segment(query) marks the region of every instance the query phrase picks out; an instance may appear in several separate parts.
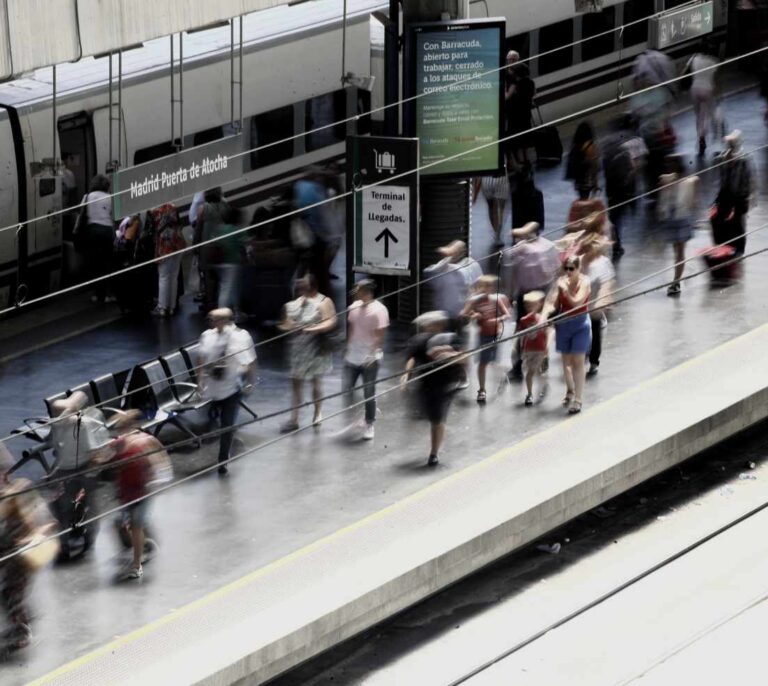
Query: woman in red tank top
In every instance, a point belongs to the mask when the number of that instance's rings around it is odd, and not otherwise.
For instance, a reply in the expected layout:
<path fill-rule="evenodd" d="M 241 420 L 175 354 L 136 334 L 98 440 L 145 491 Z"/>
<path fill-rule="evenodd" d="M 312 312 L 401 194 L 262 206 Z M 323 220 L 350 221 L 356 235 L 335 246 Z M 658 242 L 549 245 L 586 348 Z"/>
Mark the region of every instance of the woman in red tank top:
<path fill-rule="evenodd" d="M 581 411 L 583 390 L 585 379 L 585 357 L 589 352 L 591 345 L 591 325 L 588 313 L 591 291 L 590 280 L 580 272 L 581 263 L 579 256 L 571 256 L 566 259 L 563 266 L 565 274 L 558 279 L 548 295 L 544 311 L 545 317 L 551 317 L 555 312 L 559 315 L 555 323 L 556 337 L 556 350 L 561 353 L 567 391 L 562 404 L 568 408 L 569 414 L 575 414 Z"/>

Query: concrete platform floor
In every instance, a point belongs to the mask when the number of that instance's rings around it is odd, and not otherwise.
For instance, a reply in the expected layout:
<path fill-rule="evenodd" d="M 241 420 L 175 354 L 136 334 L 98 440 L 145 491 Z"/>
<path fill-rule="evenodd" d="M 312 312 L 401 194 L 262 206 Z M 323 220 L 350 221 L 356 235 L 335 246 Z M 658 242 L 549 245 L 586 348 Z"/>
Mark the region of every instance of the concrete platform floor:
<path fill-rule="evenodd" d="M 416 683 L 420 686 L 444 686 L 455 683 L 548 628 L 713 531 L 766 502 L 768 495 L 768 440 L 765 422 L 626 492 L 606 504 L 548 533 L 543 542 L 562 546 L 556 555 L 529 545 L 455 585 L 275 680 L 270 686 L 356 686 L 388 686 Z M 755 645 L 762 631 L 753 639 L 744 631 L 725 630 L 737 640 L 729 641 L 727 649 L 714 650 L 708 660 L 696 646 L 670 660 L 696 675 L 694 679 L 651 679 L 652 684 L 719 683 L 707 679 L 706 670 L 695 666 L 696 659 L 721 677 L 723 670 L 740 675 L 739 683 L 750 683 L 742 674 L 761 675 Z M 644 626 L 645 634 L 628 641 L 639 614 L 633 613 L 610 624 L 613 631 L 627 642 L 595 659 L 593 651 L 602 641 L 576 642 L 577 652 L 599 664 L 611 660 L 620 665 L 627 649 L 642 652 L 662 633 L 657 622 Z M 711 584 L 698 597 L 701 606 L 717 603 L 720 586 Z M 559 663 L 570 647 L 564 644 L 545 653 L 548 662 Z M 527 674 L 494 683 L 515 683 L 540 671 L 528 663 Z M 636 680 L 641 685 L 655 673 L 666 675 L 666 662 Z M 595 679 L 591 685 L 619 683 L 616 679 Z M 711 579 L 708 568 L 701 568 L 696 578 Z M 538 683 L 559 684 L 568 682 L 564 677 Z"/>
<path fill-rule="evenodd" d="M 113 584 L 115 546 L 107 529 L 102 532 L 93 555 L 81 563 L 41 573 L 33 591 L 39 644 L 0 669 L 4 685 L 26 682 L 217 588 L 364 517 L 522 438 L 565 419 L 559 401 L 563 388 L 556 368 L 552 369 L 552 393 L 545 403 L 529 410 L 522 407 L 523 393 L 516 385 L 498 397 L 493 392 L 486 408 L 474 404 L 474 387 L 454 404 L 442 465 L 435 471 L 423 467 L 427 449 L 426 427 L 412 420 L 397 391 L 384 398 L 375 441 L 367 444 L 351 443 L 333 436 L 344 424 L 334 420 L 249 456 L 234 466 L 228 480 L 206 476 L 157 498 L 152 504 L 153 523 L 162 547 L 141 584 Z M 587 385 L 586 404 L 595 404 L 765 322 L 768 309 L 764 293 L 768 275 L 768 260 L 763 255 L 747 261 L 743 282 L 725 290 L 712 290 L 705 276 L 686 283 L 681 298 L 672 300 L 659 291 L 617 309 L 606 335 L 601 373 Z M 21 417 L 40 412 L 42 397 L 93 376 L 139 361 L 192 339 L 198 330 L 198 320 L 192 317 L 171 323 L 153 322 L 140 325 L 122 321 L 17 359 L 4 367 L 0 381 L 0 415 L 4 431 L 16 425 Z M 618 267 L 619 283 L 628 283 L 671 262 L 671 250 L 638 213 L 627 235 L 627 253 Z M 289 403 L 287 379 L 277 350 L 262 349 L 262 383 L 252 402 L 260 415 Z M 754 91 L 730 98 L 725 105 L 729 124 L 743 129 L 747 149 L 767 142 Z M 573 194 L 569 185 L 561 180 L 561 168 L 537 175 L 538 183 L 545 190 L 550 229 L 562 221 Z M 275 438 L 278 420 L 251 425 L 241 432 L 235 451 Z M 179 477 L 213 461 L 213 450 L 209 446 L 199 452 L 175 456 Z M 687 112 L 675 121 L 683 148 L 690 154 L 694 143 L 692 116 Z M 473 253 L 484 253 L 482 236 L 491 238 L 480 202 L 475 215 Z M 768 247 L 768 229 L 749 238 L 747 251 Z M 768 221 L 764 200 L 750 215 L 750 228 Z M 704 198 L 714 198 L 715 173 L 704 176 Z M 690 245 L 691 250 L 710 244 L 707 230 L 700 230 Z M 326 391 L 339 390 L 338 373 L 326 379 Z M 397 355 L 389 355 L 386 367 L 394 370 L 403 363 Z M 755 161 L 764 177 L 767 156 L 761 153 Z M 328 402 L 327 415 L 339 402 Z M 508 359 L 508 351 L 502 350 L 499 360 Z"/>

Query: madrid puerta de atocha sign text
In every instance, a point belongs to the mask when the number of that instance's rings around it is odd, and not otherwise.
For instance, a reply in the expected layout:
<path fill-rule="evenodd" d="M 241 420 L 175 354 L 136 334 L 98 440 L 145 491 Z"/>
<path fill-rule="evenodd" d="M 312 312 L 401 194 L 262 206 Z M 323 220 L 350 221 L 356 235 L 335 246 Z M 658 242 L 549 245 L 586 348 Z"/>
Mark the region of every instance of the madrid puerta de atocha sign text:
<path fill-rule="evenodd" d="M 415 253 L 416 213 L 418 190 L 417 173 L 400 175 L 415 170 L 418 162 L 418 140 L 412 139 L 355 136 L 348 139 L 347 148 L 348 172 L 353 191 L 352 210 L 353 270 L 375 274 L 412 275 L 412 257 Z"/>
<path fill-rule="evenodd" d="M 118 219 L 190 196 L 197 192 L 234 181 L 241 177 L 243 168 L 242 157 L 237 154 L 242 152 L 242 135 L 238 134 L 192 148 L 136 166 L 120 170 L 113 174 L 112 187 L 116 195 L 114 199 L 114 218 Z"/>

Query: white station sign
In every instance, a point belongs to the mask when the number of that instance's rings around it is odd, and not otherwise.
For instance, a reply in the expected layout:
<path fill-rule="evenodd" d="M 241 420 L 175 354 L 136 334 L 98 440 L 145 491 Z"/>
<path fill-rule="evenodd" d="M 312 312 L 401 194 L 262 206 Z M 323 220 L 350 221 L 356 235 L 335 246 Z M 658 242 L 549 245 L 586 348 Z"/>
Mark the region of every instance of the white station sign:
<path fill-rule="evenodd" d="M 362 265 L 372 270 L 410 270 L 410 242 L 411 190 L 408 186 L 379 185 L 363 189 L 361 193 L 362 198 L 360 223 L 362 243 Z"/>

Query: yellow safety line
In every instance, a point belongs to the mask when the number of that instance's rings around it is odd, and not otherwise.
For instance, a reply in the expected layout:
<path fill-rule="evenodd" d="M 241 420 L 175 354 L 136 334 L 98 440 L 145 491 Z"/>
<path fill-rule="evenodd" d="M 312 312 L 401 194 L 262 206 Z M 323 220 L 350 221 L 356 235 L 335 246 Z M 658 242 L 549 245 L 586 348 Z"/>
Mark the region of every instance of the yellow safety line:
<path fill-rule="evenodd" d="M 521 450 L 530 444 L 542 440 L 547 433 L 567 428 L 567 424 L 561 423 L 541 431 L 499 451 L 477 463 L 464 468 L 390 505 L 262 567 L 184 606 L 70 662 L 29 683 L 28 686 L 41 686 L 93 661 L 103 655 L 115 652 L 119 648 L 135 641 L 196 609 L 203 607 L 300 557 L 307 555 L 330 542 L 383 517 L 390 513 L 424 497 L 479 469 L 483 469 L 516 451 Z M 678 374 L 695 363 L 700 364 L 707 358 L 719 353 L 724 349 L 768 330 L 767 323 L 686 361 L 663 373 L 629 388 L 591 408 L 583 414 L 588 414 L 617 402 L 625 396 L 648 386 L 656 384 L 667 375 Z"/>

